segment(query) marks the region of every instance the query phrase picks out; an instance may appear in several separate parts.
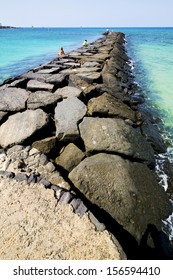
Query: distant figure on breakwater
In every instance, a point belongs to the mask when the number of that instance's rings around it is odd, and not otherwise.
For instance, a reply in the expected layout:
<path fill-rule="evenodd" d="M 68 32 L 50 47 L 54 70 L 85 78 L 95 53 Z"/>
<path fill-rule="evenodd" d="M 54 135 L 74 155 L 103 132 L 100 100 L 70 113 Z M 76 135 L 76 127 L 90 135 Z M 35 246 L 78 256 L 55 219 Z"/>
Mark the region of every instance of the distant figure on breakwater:
<path fill-rule="evenodd" d="M 87 45 L 87 40 L 84 40 L 83 45 L 85 48 Z"/>
<path fill-rule="evenodd" d="M 105 29 L 107 30 L 102 34 L 105 35 L 109 35 L 110 34 L 109 29 Z"/>
<path fill-rule="evenodd" d="M 58 57 L 60 57 L 65 54 L 65 53 L 63 49 L 63 47 L 61 47 L 60 50 L 59 54 L 58 52 Z"/>

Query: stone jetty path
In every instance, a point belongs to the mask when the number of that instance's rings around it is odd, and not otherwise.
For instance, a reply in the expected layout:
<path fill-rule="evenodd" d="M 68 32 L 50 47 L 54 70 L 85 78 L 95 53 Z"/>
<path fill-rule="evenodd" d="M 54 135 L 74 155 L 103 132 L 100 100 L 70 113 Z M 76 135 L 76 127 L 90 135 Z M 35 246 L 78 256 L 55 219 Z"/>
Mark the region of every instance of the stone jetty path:
<path fill-rule="evenodd" d="M 154 171 L 156 154 L 165 152 L 166 148 L 160 135 L 151 117 L 145 113 L 144 96 L 140 88 L 135 82 L 130 63 L 125 46 L 125 35 L 121 33 L 112 33 L 84 47 L 78 49 L 6 82 L 0 86 L 0 206 L 1 209 L 0 259 L 112 259 L 141 258 L 140 248 L 149 225 L 155 228 L 157 232 L 161 231 L 162 221 L 172 213 L 172 206 L 165 191 L 159 184 Z M 152 240 L 146 240 L 145 247 L 153 248 Z"/>

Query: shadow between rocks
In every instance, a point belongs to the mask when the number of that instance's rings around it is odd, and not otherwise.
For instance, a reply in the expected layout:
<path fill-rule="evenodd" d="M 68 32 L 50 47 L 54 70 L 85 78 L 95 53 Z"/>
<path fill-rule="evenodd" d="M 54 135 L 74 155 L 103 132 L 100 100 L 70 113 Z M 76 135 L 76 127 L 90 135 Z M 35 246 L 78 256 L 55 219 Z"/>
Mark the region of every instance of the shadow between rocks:
<path fill-rule="evenodd" d="M 104 210 L 100 208 L 96 205 L 92 205 L 86 198 L 84 202 L 87 206 L 100 222 L 104 223 L 108 231 L 113 234 L 120 244 L 126 255 L 128 260 L 169 260 L 173 259 L 173 253 L 168 236 L 162 231 L 158 231 L 155 225 L 149 224 L 141 240 L 140 245 L 136 240 L 130 233 L 126 230 Z M 151 248 L 148 244 L 149 238 L 153 245 Z"/>

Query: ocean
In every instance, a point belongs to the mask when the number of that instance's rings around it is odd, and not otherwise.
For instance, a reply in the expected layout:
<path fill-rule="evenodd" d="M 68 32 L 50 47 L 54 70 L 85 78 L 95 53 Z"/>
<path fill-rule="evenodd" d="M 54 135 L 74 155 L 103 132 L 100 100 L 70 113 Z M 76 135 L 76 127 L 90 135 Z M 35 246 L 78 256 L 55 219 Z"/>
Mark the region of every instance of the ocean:
<path fill-rule="evenodd" d="M 168 157 L 170 162 L 173 162 L 173 100 L 172 96 L 173 92 L 173 28 L 115 28 L 109 28 L 110 31 L 117 31 L 124 32 L 126 36 L 128 54 L 135 66 L 134 71 L 136 80 L 144 92 L 147 105 L 161 118 L 160 130 L 167 145 L 167 153 L 164 157 Z M 101 37 L 106 28 L 81 28 L 29 28 L 7 29 L 0 29 L 0 84 L 5 80 L 23 73 L 41 64 L 48 62 L 57 56 L 61 46 L 67 52 L 82 46 L 82 42 L 86 39 L 90 43 Z M 168 186 L 164 174 L 161 181 L 164 187 Z M 173 224 L 173 217 L 168 221 Z M 173 238 L 173 229 L 171 234 Z"/>

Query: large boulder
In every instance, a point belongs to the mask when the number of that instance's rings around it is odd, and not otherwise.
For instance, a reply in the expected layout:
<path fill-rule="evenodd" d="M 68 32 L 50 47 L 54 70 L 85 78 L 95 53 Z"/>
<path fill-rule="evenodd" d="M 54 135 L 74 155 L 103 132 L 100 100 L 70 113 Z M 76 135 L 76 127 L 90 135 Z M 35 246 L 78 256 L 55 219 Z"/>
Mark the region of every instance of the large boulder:
<path fill-rule="evenodd" d="M 60 93 L 52 93 L 48 91 L 37 91 L 30 94 L 30 95 L 27 101 L 27 108 L 29 109 L 33 109 L 33 110 L 41 107 L 45 107 L 49 105 L 55 105 L 58 101 L 59 100 L 63 98 L 58 94 Z"/>
<path fill-rule="evenodd" d="M 69 97 L 71 98 L 64 99 L 62 102 L 58 103 L 55 109 L 55 116 L 56 134 L 57 138 L 61 140 L 73 140 L 78 138 L 79 136 L 78 124 L 80 120 L 84 117 L 87 111 L 87 106 L 76 97 Z"/>
<path fill-rule="evenodd" d="M 165 144 L 164 143 L 163 139 L 156 125 L 157 124 L 152 124 L 152 122 L 148 120 L 146 120 L 142 123 L 141 128 L 142 133 L 148 141 L 149 142 L 150 142 L 154 150 L 155 150 L 159 153 L 165 153 L 167 149 Z"/>
<path fill-rule="evenodd" d="M 37 132 L 42 129 L 48 124 L 49 118 L 47 114 L 40 109 L 38 109 L 34 111 L 32 110 L 27 110 L 21 113 L 20 112 L 15 114 L 15 115 L 10 116 L 6 122 L 1 125 L 0 130 L 0 145 L 4 148 L 14 145 L 23 143 L 23 142 Z"/>
<path fill-rule="evenodd" d="M 159 186 L 153 174 L 146 165 L 139 163 L 133 163 L 116 155 L 105 154 L 101 153 L 85 159 L 75 168 L 69 173 L 69 178 L 75 186 L 82 193 L 94 204 L 103 209 L 108 213 L 121 225 L 136 238 L 139 243 L 146 229 L 148 224 L 154 224 L 159 230 L 161 226 L 161 220 L 166 218 L 171 214 L 172 208 L 167 196 L 163 188 Z"/>
<path fill-rule="evenodd" d="M 100 73 L 96 72 L 88 72 L 84 73 L 76 74 L 76 75 L 85 81 L 91 84 L 94 83 L 98 82 L 99 81 L 101 77 Z"/>
<path fill-rule="evenodd" d="M 54 84 L 57 86 L 63 86 L 61 85 L 65 84 L 66 79 L 66 75 L 62 74 L 52 74 L 54 75 L 50 75 L 46 80 L 47 83 Z"/>
<path fill-rule="evenodd" d="M 124 121 L 120 119 L 104 118 L 91 118 L 85 117 L 82 123 L 79 125 L 81 136 L 84 142 L 86 149 L 86 151 L 91 153 L 94 152 L 104 151 L 108 152 L 117 153 L 121 154 L 125 156 L 128 156 L 134 159 L 146 162 L 149 165 L 154 165 L 155 161 L 154 152 L 150 144 L 144 138 L 139 131 L 128 125 Z"/>
<path fill-rule="evenodd" d="M 74 87 L 70 86 L 67 86 L 62 88 L 56 89 L 58 90 L 54 93 L 60 96 L 62 96 L 62 98 L 76 97 L 80 97 L 82 92 L 79 88 Z"/>
<path fill-rule="evenodd" d="M 0 90 L 0 111 L 19 111 L 25 109 L 27 99 L 28 99 L 30 92 L 27 91 L 23 89 L 17 88 L 7 88 L 9 87 Z"/>
<path fill-rule="evenodd" d="M 135 112 L 129 107 L 121 101 L 113 96 L 105 92 L 105 93 L 98 97 L 90 99 L 88 103 L 88 114 L 92 116 L 96 116 L 100 115 L 107 116 L 119 116 L 120 118 L 129 119 L 133 121 L 134 122 L 136 121 Z"/>
<path fill-rule="evenodd" d="M 45 90 L 52 91 L 54 87 L 54 85 L 46 83 L 36 80 L 32 79 L 34 80 L 30 80 L 27 84 L 27 89 L 31 90 L 32 91 L 41 90 Z"/>
<path fill-rule="evenodd" d="M 71 68 L 63 70 L 59 73 L 65 74 L 69 74 L 67 75 L 74 74 L 79 74 L 88 73 L 89 70 L 90 74 L 91 72 L 95 72 L 93 73 L 100 71 L 100 68 L 96 67 L 91 67 L 88 69 L 88 67 L 81 67 L 79 68 L 78 68 L 70 69 Z"/>

